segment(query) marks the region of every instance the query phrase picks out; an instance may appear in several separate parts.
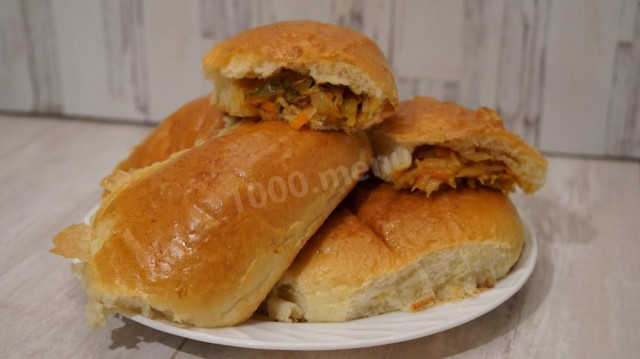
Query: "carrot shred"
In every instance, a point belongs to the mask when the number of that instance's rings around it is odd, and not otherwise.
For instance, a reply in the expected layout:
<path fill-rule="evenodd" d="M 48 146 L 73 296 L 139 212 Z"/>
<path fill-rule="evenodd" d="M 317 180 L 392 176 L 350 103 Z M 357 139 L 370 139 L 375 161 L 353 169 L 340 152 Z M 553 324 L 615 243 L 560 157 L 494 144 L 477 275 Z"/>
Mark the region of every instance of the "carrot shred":
<path fill-rule="evenodd" d="M 260 104 L 261 109 L 269 113 L 274 113 L 277 111 L 277 107 L 275 103 L 270 101 L 265 101 Z"/>
<path fill-rule="evenodd" d="M 253 110 L 256 110 L 259 104 L 259 100 L 254 97 L 247 97 L 245 100 L 244 104 L 246 108 Z"/>
<path fill-rule="evenodd" d="M 297 130 L 299 129 L 305 124 L 309 121 L 309 117 L 305 111 L 300 111 L 298 115 L 290 122 L 290 126 L 295 129 Z"/>
<path fill-rule="evenodd" d="M 426 174 L 430 177 L 440 180 L 445 181 L 449 179 L 450 175 L 446 173 L 439 172 L 433 171 L 425 171 L 425 175 Z"/>

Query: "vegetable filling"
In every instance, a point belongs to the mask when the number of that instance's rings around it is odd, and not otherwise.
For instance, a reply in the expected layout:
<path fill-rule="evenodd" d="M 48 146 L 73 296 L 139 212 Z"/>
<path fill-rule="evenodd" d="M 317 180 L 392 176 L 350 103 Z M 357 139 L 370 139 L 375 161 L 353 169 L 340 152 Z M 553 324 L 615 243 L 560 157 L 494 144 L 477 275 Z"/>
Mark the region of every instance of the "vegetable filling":
<path fill-rule="evenodd" d="M 481 185 L 498 189 L 506 194 L 514 190 L 516 181 L 515 175 L 508 166 L 498 161 L 490 154 L 481 150 L 468 153 L 458 153 L 448 148 L 436 146 L 422 146 L 415 151 L 413 157 L 413 165 L 408 169 L 397 171 L 392 175 L 397 188 L 409 188 L 413 191 L 419 189 L 427 193 L 427 196 L 444 186 L 455 188 L 460 185 L 467 185 L 472 188 Z"/>
<path fill-rule="evenodd" d="M 307 124 L 315 127 L 320 125 L 338 128 L 351 128 L 359 121 L 366 120 L 380 111 L 381 104 L 368 96 L 355 94 L 347 87 L 323 83 L 323 84 L 316 83 L 312 78 L 289 70 L 282 70 L 265 79 L 245 79 L 237 80 L 237 84 L 242 89 L 244 105 L 250 113 L 254 113 L 268 120 L 284 118 L 292 127 L 297 129 Z"/>

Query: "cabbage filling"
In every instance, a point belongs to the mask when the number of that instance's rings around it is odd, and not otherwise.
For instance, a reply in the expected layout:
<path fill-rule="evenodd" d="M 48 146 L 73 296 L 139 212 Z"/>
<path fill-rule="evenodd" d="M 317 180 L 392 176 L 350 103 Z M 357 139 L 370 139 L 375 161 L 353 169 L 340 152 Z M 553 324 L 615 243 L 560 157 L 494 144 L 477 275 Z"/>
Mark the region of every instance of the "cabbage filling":
<path fill-rule="evenodd" d="M 361 121 L 365 121 L 380 112 L 381 103 L 365 95 L 357 95 L 345 86 L 317 83 L 310 77 L 288 70 L 282 70 L 265 79 L 254 78 L 247 78 L 236 81 L 243 94 L 243 106 L 250 112 L 268 120 L 284 118 L 294 128 L 298 129 L 307 124 L 313 127 L 351 128 Z"/>
<path fill-rule="evenodd" d="M 434 146 L 423 146 L 414 151 L 412 166 L 407 169 L 394 172 L 392 176 L 397 188 L 410 188 L 412 191 L 418 189 L 426 192 L 428 196 L 433 192 L 443 187 L 450 187 L 455 188 L 464 185 L 474 188 L 479 185 L 495 188 L 506 194 L 514 190 L 517 178 L 510 168 L 482 149 L 467 153 L 456 152 L 446 147 Z"/>

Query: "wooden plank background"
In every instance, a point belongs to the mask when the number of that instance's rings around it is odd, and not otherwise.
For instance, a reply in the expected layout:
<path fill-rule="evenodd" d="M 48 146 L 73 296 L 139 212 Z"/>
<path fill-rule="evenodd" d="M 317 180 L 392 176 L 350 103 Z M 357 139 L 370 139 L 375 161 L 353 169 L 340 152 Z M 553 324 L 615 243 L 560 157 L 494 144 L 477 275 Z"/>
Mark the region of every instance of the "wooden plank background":
<path fill-rule="evenodd" d="M 401 98 L 406 99 L 418 94 L 456 101 L 471 107 L 488 106 L 496 108 L 503 115 L 507 127 L 545 151 L 565 153 L 640 158 L 640 0 L 630 0 L 247 0 L 2 0 L 0 4 L 0 111 L 103 118 L 139 122 L 157 122 L 187 100 L 210 91 L 211 86 L 202 79 L 199 60 L 213 44 L 247 28 L 278 21 L 305 18 L 345 25 L 361 31 L 376 41 L 387 56 L 394 70 Z"/>

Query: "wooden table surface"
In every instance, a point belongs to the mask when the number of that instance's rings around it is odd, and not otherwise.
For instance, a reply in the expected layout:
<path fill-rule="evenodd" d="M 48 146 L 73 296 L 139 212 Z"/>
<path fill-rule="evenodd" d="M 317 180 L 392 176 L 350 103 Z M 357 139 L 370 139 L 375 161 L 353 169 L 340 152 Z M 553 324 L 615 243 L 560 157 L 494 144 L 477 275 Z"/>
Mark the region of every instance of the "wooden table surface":
<path fill-rule="evenodd" d="M 216 357 L 323 358 L 451 357 L 488 358 L 626 358 L 637 357 L 640 349 L 640 163 L 591 159 L 551 157 L 547 185 L 534 196 L 513 195 L 514 201 L 538 237 L 540 252 L 535 272 L 522 290 L 495 310 L 469 323 L 435 335 L 407 342 L 371 348 L 328 352 L 296 352 L 251 350 L 202 343 L 163 333 L 125 319 L 111 318 L 108 327 L 89 331 L 84 314 L 85 297 L 78 281 L 70 272 L 68 260 L 48 253 L 53 235 L 62 228 L 81 219 L 98 201 L 100 190 L 96 183 L 150 130 L 146 127 L 106 123 L 0 116 L 0 358 L 121 358 L 212 358 Z"/>

